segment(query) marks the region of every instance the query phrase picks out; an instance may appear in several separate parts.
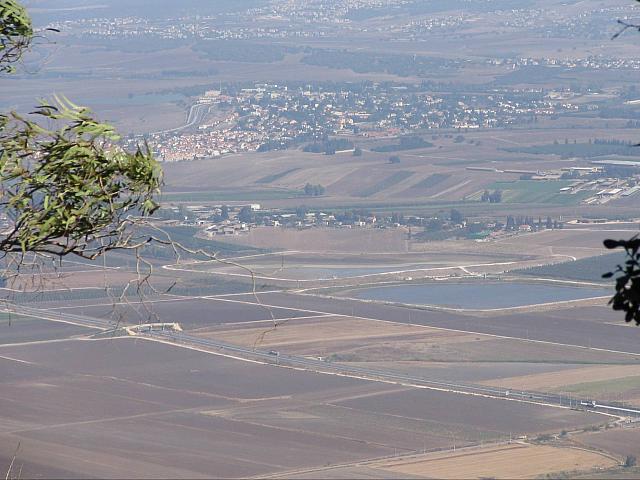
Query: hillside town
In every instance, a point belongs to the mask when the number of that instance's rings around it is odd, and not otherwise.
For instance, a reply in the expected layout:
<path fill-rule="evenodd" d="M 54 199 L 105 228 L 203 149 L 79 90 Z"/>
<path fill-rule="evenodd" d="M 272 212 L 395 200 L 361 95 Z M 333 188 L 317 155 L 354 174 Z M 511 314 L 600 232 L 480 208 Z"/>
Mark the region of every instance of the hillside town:
<path fill-rule="evenodd" d="M 355 139 L 384 138 L 417 131 L 435 131 L 441 129 L 454 129 L 461 130 L 498 128 L 535 123 L 539 117 L 586 110 L 593 108 L 588 104 L 572 103 L 569 99 L 574 94 L 570 91 L 557 92 L 540 89 L 519 89 L 497 88 L 487 94 L 447 93 L 431 93 L 428 85 L 400 85 L 368 82 L 360 84 L 351 83 L 306 85 L 257 83 L 246 87 L 227 86 L 221 90 L 207 90 L 197 101 L 196 106 L 203 114 L 202 123 L 177 131 L 160 132 L 149 135 L 151 142 L 162 161 L 176 161 L 218 157 L 230 153 L 284 149 L 297 144 L 325 139 L 329 136 L 342 135 Z"/>
<path fill-rule="evenodd" d="M 212 40 L 238 40 L 312 38 L 324 38 L 337 31 L 348 32 L 357 30 L 355 21 L 367 18 L 374 9 L 386 10 L 390 14 L 402 12 L 402 8 L 411 4 L 405 0 L 374 0 L 340 1 L 316 0 L 310 1 L 271 2 L 267 6 L 211 15 L 201 15 L 167 19 L 153 19 L 139 16 L 105 17 L 95 17 L 53 22 L 50 26 L 90 38 L 134 38 L 147 37 L 174 40 L 197 39 Z M 553 8 L 500 8 L 492 15 L 491 24 L 497 28 L 509 28 L 526 29 L 542 37 L 595 38 L 607 38 L 611 35 L 603 19 L 630 16 L 634 13 L 631 5 L 604 5 L 587 11 L 574 18 L 566 18 Z M 425 41 L 429 35 L 454 34 L 460 29 L 471 26 L 484 17 L 470 8 L 469 12 L 433 12 L 428 18 L 406 19 L 391 26 L 383 23 L 371 26 L 371 31 L 398 40 Z M 420 8 L 408 10 L 421 14 Z"/>

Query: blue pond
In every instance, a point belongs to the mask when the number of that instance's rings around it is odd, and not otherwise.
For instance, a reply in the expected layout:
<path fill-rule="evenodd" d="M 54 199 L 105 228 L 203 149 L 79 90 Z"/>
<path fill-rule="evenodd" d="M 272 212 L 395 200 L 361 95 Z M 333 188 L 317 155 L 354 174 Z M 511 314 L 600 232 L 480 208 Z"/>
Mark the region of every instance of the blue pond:
<path fill-rule="evenodd" d="M 507 282 L 491 282 L 481 283 L 461 283 L 406 285 L 399 285 L 380 287 L 373 287 L 354 291 L 349 294 L 353 298 L 401 303 L 425 305 L 434 305 L 459 308 L 484 309 L 513 307 L 560 301 L 575 300 L 610 295 L 611 291 L 606 289 L 593 287 L 586 288 L 554 285 Z"/>

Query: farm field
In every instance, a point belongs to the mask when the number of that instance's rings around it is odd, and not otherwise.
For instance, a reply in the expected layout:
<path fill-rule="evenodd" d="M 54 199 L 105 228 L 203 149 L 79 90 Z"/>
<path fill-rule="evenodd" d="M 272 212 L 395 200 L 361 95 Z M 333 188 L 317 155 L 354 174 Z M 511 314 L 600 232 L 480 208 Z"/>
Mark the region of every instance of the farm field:
<path fill-rule="evenodd" d="M 151 320 L 170 322 L 178 321 L 186 329 L 205 327 L 228 323 L 240 323 L 276 319 L 283 319 L 308 316 L 310 313 L 293 308 L 283 307 L 267 308 L 255 303 L 239 303 L 228 299 L 214 298 L 168 297 L 152 299 L 142 302 L 133 300 L 126 303 L 115 304 L 110 301 L 99 300 L 95 303 L 81 304 L 73 306 L 56 306 L 48 304 L 49 310 L 65 312 L 97 318 L 126 318 L 128 324 L 145 323 Z M 236 298 L 232 295 L 230 299 Z"/>
<path fill-rule="evenodd" d="M 8 282 L 8 287 L 23 292 L 36 292 L 41 293 L 43 297 L 49 292 L 71 293 L 78 293 L 84 290 L 101 289 L 105 292 L 108 288 L 115 290 L 120 289 L 129 282 L 135 280 L 137 276 L 135 272 L 124 268 L 120 269 L 112 269 L 105 273 L 96 270 L 80 271 L 70 271 L 65 268 L 59 272 L 44 275 L 36 280 L 31 274 L 22 275 Z M 153 280 L 159 289 L 166 288 L 172 283 L 170 279 L 159 276 Z"/>
<path fill-rule="evenodd" d="M 231 162 L 208 160 L 185 162 L 179 166 L 167 165 L 168 200 L 213 202 L 217 201 L 259 201 L 270 207 L 293 207 L 305 204 L 313 208 L 358 207 L 378 208 L 383 205 L 387 209 L 432 210 L 454 204 L 471 212 L 526 212 L 535 215 L 548 213 L 586 211 L 586 207 L 579 204 L 587 192 L 573 195 L 558 192 L 568 181 L 519 180 L 519 174 L 484 171 L 469 171 L 465 169 L 468 165 L 491 168 L 498 167 L 529 170 L 558 168 L 564 164 L 555 157 L 515 155 L 501 150 L 505 143 L 535 141 L 531 137 L 555 134 L 589 135 L 575 130 L 540 129 L 536 131 L 502 132 L 473 132 L 468 135 L 469 141 L 482 142 L 482 146 L 470 149 L 467 145 L 452 143 L 443 137 L 436 140 L 438 151 L 427 149 L 401 153 L 402 160 L 399 165 L 389 165 L 388 154 L 378 153 L 365 148 L 363 156 L 354 158 L 350 152 L 327 156 L 294 150 L 234 155 Z M 326 186 L 326 193 L 322 197 L 306 198 L 295 195 L 307 182 Z M 485 189 L 503 189 L 504 204 L 489 205 L 478 200 Z M 612 211 L 611 206 L 588 206 L 589 211 Z M 611 135 L 628 135 L 624 130 L 612 131 Z M 230 189 L 240 192 L 236 197 L 230 195 Z M 631 205 L 622 208 L 630 213 Z"/>
<path fill-rule="evenodd" d="M 362 190 L 355 195 L 363 197 L 369 197 L 377 193 L 392 187 L 397 184 L 404 181 L 413 176 L 413 172 L 407 171 L 398 171 L 379 182 L 366 188 L 367 189 Z"/>
<path fill-rule="evenodd" d="M 497 168 L 530 171 L 562 168 L 566 162 L 554 156 L 517 154 L 502 151 L 503 145 L 511 143 L 527 144 L 552 135 L 568 135 L 586 139 L 593 135 L 592 128 L 567 130 L 550 127 L 531 130 L 472 132 L 464 136 L 471 142 L 481 142 L 481 146 L 470 147 L 464 143 L 457 144 L 442 136 L 435 140 L 438 150 L 431 148 L 401 153 L 402 163 L 395 165 L 388 164 L 388 154 L 372 152 L 363 140 L 364 154 L 355 158 L 350 152 L 323 155 L 291 150 L 232 155 L 231 161 L 201 160 L 167 166 L 168 201 L 233 202 L 259 202 L 268 207 L 294 208 L 303 204 L 313 209 L 332 208 L 365 208 L 424 213 L 455 207 L 471 214 L 505 215 L 510 214 L 547 215 L 573 215 L 586 213 L 605 216 L 611 213 L 632 215 L 633 202 L 607 205 L 580 205 L 589 192 L 582 191 L 575 195 L 560 193 L 559 189 L 571 183 L 565 180 L 519 180 L 520 174 L 491 171 Z M 298 194 L 306 183 L 323 185 L 327 190 L 322 197 L 305 197 Z M 503 202 L 499 204 L 480 203 L 482 191 L 498 189 L 503 190 Z M 630 133 L 622 129 L 610 129 L 610 136 L 626 137 Z M 488 168 L 488 171 L 468 171 L 467 166 Z M 577 166 L 589 166 L 588 160 L 577 160 Z"/>
<path fill-rule="evenodd" d="M 597 470 L 602 470 L 618 465 L 616 461 L 603 455 L 578 449 L 516 443 L 498 447 L 479 449 L 466 449 L 458 453 L 432 454 L 396 462 L 392 461 L 375 464 L 375 468 L 391 471 L 398 475 L 415 475 L 430 478 L 529 478 L 565 472 Z"/>
<path fill-rule="evenodd" d="M 519 389 L 523 389 L 530 388 L 536 390 L 547 390 L 552 389 L 564 391 L 571 393 L 578 393 L 578 389 L 580 385 L 599 382 L 620 380 L 628 378 L 635 378 L 640 376 L 640 365 L 607 365 L 605 366 L 583 366 L 578 368 L 556 372 L 529 375 L 517 377 L 503 378 L 492 382 L 488 382 L 508 388 Z"/>
<path fill-rule="evenodd" d="M 509 203 L 554 203 L 567 205 L 579 203 L 587 195 L 585 191 L 580 195 L 561 194 L 559 190 L 572 184 L 568 181 L 547 181 L 517 180 L 519 181 L 507 182 L 501 181 L 489 185 L 486 189 L 493 190 L 500 190 L 502 193 L 502 201 Z M 469 200 L 479 200 L 483 192 L 478 192 L 468 197 Z"/>
<path fill-rule="evenodd" d="M 28 266 L 0 286 L 5 302 L 0 302 L 0 461 L 8 480 L 24 478 L 369 478 L 373 479 L 482 478 L 640 478 L 640 467 L 625 468 L 625 461 L 640 456 L 640 332 L 609 305 L 615 281 L 600 278 L 625 258 L 603 248 L 603 239 L 631 238 L 640 229 L 640 168 L 614 161 L 640 159 L 630 146 L 639 141 L 638 34 L 616 20 L 636 18 L 640 3 L 629 0 L 215 0 L 136 0 L 19 0 L 33 16 L 37 37 L 14 74 L 3 76 L 0 112 L 33 112 L 34 103 L 54 101 L 51 91 L 89 108 L 118 131 L 119 140 L 101 144 L 109 149 L 143 147 L 160 162 L 164 177 L 159 209 L 139 233 L 142 251 L 110 252 L 105 262 L 75 261 L 53 254 L 44 270 Z M 148 237 L 163 234 L 186 247 L 180 254 Z M 0 217 L 5 235 L 21 221 L 10 211 Z M 206 261 L 201 248 L 223 261 Z"/>
<path fill-rule="evenodd" d="M 166 202 L 197 202 L 214 203 L 225 202 L 262 201 L 266 200 L 296 198 L 302 194 L 297 191 L 280 189 L 262 190 L 250 190 L 248 189 L 244 191 L 235 189 L 221 190 L 216 191 L 198 192 L 164 192 L 161 199 Z"/>
<path fill-rule="evenodd" d="M 621 353 L 590 350 L 579 346 L 557 345 L 514 338 L 503 338 L 466 331 L 435 328 L 413 323 L 379 321 L 354 317 L 310 313 L 309 316 L 276 321 L 276 328 L 271 318 L 256 322 L 223 324 L 189 330 L 199 336 L 223 339 L 236 344 L 266 348 L 276 347 L 287 352 L 320 357 L 329 357 L 337 361 L 406 363 L 408 369 L 412 363 L 418 368 L 442 366 L 459 363 L 473 369 L 475 363 L 493 363 L 505 365 L 530 364 L 541 366 L 565 365 L 568 369 L 573 363 L 577 366 L 593 364 L 629 364 L 635 366 L 638 362 L 635 356 Z"/>
<path fill-rule="evenodd" d="M 377 478 L 420 477 L 435 464 L 405 462 L 404 456 L 507 440 L 509 436 L 551 434 L 605 424 L 611 418 L 593 413 L 319 373 L 269 365 L 135 337 L 89 339 L 96 331 L 71 325 L 18 317 L 0 348 L 0 368 L 4 369 L 0 442 L 0 458 L 10 459 L 19 441 L 25 475 L 116 476 L 146 474 L 198 478 L 214 470 L 229 478 L 274 475 L 304 478 L 330 467 L 328 474 L 369 474 Z M 177 268 L 157 266 L 163 282 L 174 275 L 185 288 L 201 285 L 219 293 L 196 295 L 187 292 L 151 295 L 143 303 L 134 297 L 120 305 L 107 298 L 58 298 L 44 296 L 28 304 L 58 313 L 120 320 L 125 323 L 178 322 L 188 335 L 268 351 L 324 359 L 336 366 L 343 364 L 438 381 L 550 392 L 569 392 L 618 402 L 622 391 L 627 404 L 640 394 L 635 387 L 604 396 L 583 381 L 628 382 L 640 376 L 640 332 L 620 324 L 616 315 L 603 305 L 564 305 L 490 312 L 440 311 L 318 295 L 316 290 L 294 291 L 258 283 L 258 299 L 245 291 L 249 283 L 229 283 L 215 272 L 240 273 L 236 267 L 186 261 Z M 425 252 L 386 251 L 361 255 L 351 247 L 322 255 L 312 250 L 267 254 L 257 253 L 238 260 L 261 274 L 303 278 L 345 276 L 345 280 L 358 282 L 371 273 L 371 282 L 385 281 L 386 273 L 419 270 L 448 272 L 463 266 L 472 272 L 495 268 L 503 270 L 553 259 L 555 247 L 573 239 L 569 229 L 546 238 L 533 235 L 533 251 L 517 252 L 515 237 L 508 245 L 453 242 L 450 251 L 430 244 Z M 556 451 L 553 463 L 544 447 L 526 445 L 523 449 L 543 448 L 515 454 L 514 461 L 548 464 L 549 469 L 563 470 L 578 460 L 590 468 L 612 466 L 597 453 L 581 452 L 580 458 Z M 99 282 L 97 274 L 88 270 L 86 281 Z M 333 296 L 339 288 L 318 290 Z M 385 457 L 384 466 L 369 462 Z"/>
<path fill-rule="evenodd" d="M 23 474 L 31 476 L 58 474 L 79 478 L 92 472 L 100 476 L 137 476 L 170 472 L 173 477 L 201 477 L 214 470 L 226 477 L 243 477 L 366 459 L 451 445 L 453 432 L 457 445 L 503 437 L 507 431 L 542 431 L 600 423 L 606 418 L 600 415 L 416 389 L 342 377 L 278 368 L 135 338 L 97 340 L 69 340 L 59 344 L 41 343 L 0 347 L 0 361 L 9 375 L 3 379 L 2 426 L 0 433 L 0 454 L 7 460 L 20 442 L 18 458 L 23 465 Z M 494 416 L 477 415 L 479 405 Z M 51 469 L 47 465 L 64 465 L 63 470 Z M 466 417 L 464 424 L 459 423 L 459 415 Z"/>
<path fill-rule="evenodd" d="M 610 452 L 623 458 L 629 455 L 640 456 L 640 444 L 638 441 L 640 438 L 640 429 L 633 425 L 629 425 L 624 428 L 612 429 L 595 432 L 590 432 L 582 434 L 576 437 L 576 441 L 590 448 L 595 448 Z"/>
<path fill-rule="evenodd" d="M 307 344 L 314 344 L 343 343 L 351 340 L 374 341 L 388 340 L 397 337 L 410 337 L 424 333 L 424 327 L 401 324 L 394 324 L 344 317 L 321 316 L 317 317 L 307 317 L 303 319 L 294 319 L 276 322 L 277 327 L 273 328 L 273 322 L 268 320 L 258 325 L 253 323 L 245 327 L 241 325 L 229 327 L 223 326 L 210 329 L 200 329 L 193 331 L 200 336 L 208 335 L 236 344 L 247 346 L 255 345 L 264 348 L 284 346 L 298 350 L 304 350 Z M 304 352 L 309 354 L 313 352 Z"/>
<path fill-rule="evenodd" d="M 627 365 L 613 364 L 605 365 L 603 361 L 603 365 L 574 365 L 574 368 L 559 371 L 496 379 L 485 381 L 484 384 L 509 388 L 516 390 L 530 388 L 540 391 L 553 392 L 575 397 L 596 399 L 607 402 L 616 402 L 627 407 L 640 405 L 640 373 L 637 365 Z"/>
<path fill-rule="evenodd" d="M 625 405 L 631 405 L 636 406 L 640 405 L 640 375 L 630 375 L 624 376 L 615 375 L 610 379 L 598 379 L 583 381 L 579 383 L 572 383 L 563 387 L 554 389 L 556 391 L 562 390 L 564 392 L 578 396 L 585 396 L 592 398 L 601 399 L 605 401 L 615 401 Z"/>
<path fill-rule="evenodd" d="M 451 396 L 445 392 L 417 390 L 411 390 L 404 392 L 387 392 L 354 399 L 336 402 L 340 406 L 357 410 L 417 419 L 428 418 L 438 419 L 438 423 L 455 422 L 461 428 L 475 430 L 479 432 L 488 429 L 496 436 L 512 433 L 521 435 L 533 430 L 544 431 L 553 431 L 571 424 L 569 412 L 552 408 L 525 408 L 521 403 L 508 401 L 500 402 L 482 397 L 474 398 L 474 408 L 469 410 L 463 395 Z M 594 417 L 585 420 L 597 421 Z M 527 419 L 527 415 L 533 415 Z"/>
<path fill-rule="evenodd" d="M 477 362 L 483 362 L 517 366 L 519 363 L 524 369 L 528 364 L 539 365 L 551 365 L 614 364 L 634 364 L 638 362 L 634 355 L 593 351 L 577 346 L 547 344 L 524 339 L 502 338 L 494 338 L 475 334 L 474 338 L 467 337 L 467 341 L 453 342 L 442 345 L 438 342 L 438 336 L 431 342 L 429 337 L 416 337 L 411 339 L 397 340 L 390 339 L 381 344 L 365 345 L 353 343 L 339 346 L 335 354 L 336 360 L 363 362 L 377 362 L 381 361 L 398 362 L 419 362 L 437 362 L 454 363 L 458 362 L 462 365 L 470 365 Z"/>
<path fill-rule="evenodd" d="M 289 293 L 258 293 L 259 304 L 252 294 L 238 294 L 210 297 L 190 297 L 168 296 L 139 303 L 132 299 L 126 304 L 114 304 L 110 301 L 100 300 L 84 304 L 80 301 L 74 305 L 45 303 L 50 310 L 86 315 L 98 318 L 111 318 L 115 313 L 124 314 L 129 313 L 129 321 L 133 324 L 149 320 L 150 314 L 159 321 L 169 322 L 178 319 L 185 329 L 213 326 L 230 323 L 240 323 L 336 314 L 463 331 L 515 338 L 542 341 L 587 347 L 615 349 L 616 344 L 621 352 L 634 352 L 638 349 L 635 340 L 635 330 L 604 322 L 582 320 L 575 308 L 570 312 L 562 310 L 534 313 L 507 313 L 491 317 L 439 311 L 433 311 L 335 298 L 328 298 L 311 295 L 293 295 Z M 559 317 L 555 316 L 555 312 L 561 312 Z"/>
<path fill-rule="evenodd" d="M 91 335 L 99 332 L 100 330 L 62 322 L 55 322 L 19 315 L 2 313 L 0 316 L 0 331 L 2 334 L 0 337 L 0 345 L 17 344 L 27 342 L 52 341 L 76 336 Z"/>
<path fill-rule="evenodd" d="M 341 250 L 329 253 L 305 249 L 303 250 L 293 250 L 261 255 L 255 255 L 237 259 L 236 263 L 252 270 L 261 275 L 270 275 L 281 274 L 285 279 L 289 270 L 294 271 L 306 269 L 335 269 L 338 274 L 342 268 L 345 275 L 357 276 L 372 273 L 399 272 L 422 269 L 428 270 L 443 267 L 458 267 L 463 261 L 465 265 L 475 265 L 504 263 L 508 260 L 519 260 L 517 255 L 505 255 L 498 252 L 484 251 L 473 252 L 465 251 L 433 251 L 421 253 L 415 252 L 397 252 L 389 251 L 364 253 Z M 235 266 L 211 262 L 191 263 L 183 263 L 179 268 L 205 272 L 226 271 L 233 272 L 242 270 Z M 356 231 L 352 238 L 354 245 L 361 237 Z M 322 235 L 322 229 L 314 233 Z"/>
<path fill-rule="evenodd" d="M 224 240 L 234 245 L 248 245 L 265 249 L 276 249 L 315 252 L 365 253 L 386 253 L 393 252 L 397 253 L 408 252 L 409 246 L 406 239 L 407 235 L 405 231 L 399 229 L 389 230 L 356 230 L 320 229 L 306 230 L 278 229 L 270 227 L 258 227 L 251 230 L 248 234 Z"/>
<path fill-rule="evenodd" d="M 435 377 L 439 379 L 462 378 L 475 381 L 522 375 L 534 372 L 542 372 L 584 367 L 590 365 L 636 365 L 638 361 L 635 355 L 593 350 L 578 346 L 558 345 L 515 338 L 499 338 L 467 331 L 439 329 L 413 323 L 377 321 L 368 319 L 310 313 L 308 317 L 293 318 L 275 323 L 269 318 L 261 322 L 228 324 L 194 329 L 192 333 L 205 338 L 218 338 L 236 344 L 314 357 L 328 358 L 332 361 L 354 364 Z"/>
<path fill-rule="evenodd" d="M 276 321 L 269 319 L 257 322 L 224 324 L 191 329 L 191 333 L 203 338 L 210 338 L 248 347 L 324 359 L 333 362 L 380 370 L 386 370 L 434 380 L 470 382 L 515 389 L 565 393 L 609 400 L 618 400 L 623 392 L 627 401 L 631 401 L 632 388 L 614 390 L 614 385 L 629 385 L 640 373 L 638 355 L 590 349 L 579 346 L 564 345 L 513 338 L 503 338 L 475 333 L 438 329 L 414 324 L 396 323 L 344 316 L 314 315 L 309 316 Z M 585 388 L 598 380 L 603 383 L 599 389 Z"/>
<path fill-rule="evenodd" d="M 623 264 L 625 260 L 623 252 L 617 252 L 593 257 L 589 257 L 574 261 L 564 262 L 557 264 L 526 268 L 514 273 L 528 276 L 572 280 L 599 283 L 603 282 L 602 276 L 604 272 L 613 271 L 617 265 Z"/>
<path fill-rule="evenodd" d="M 495 244 L 508 249 L 513 248 L 521 248 L 523 243 L 526 242 L 528 252 L 532 254 L 541 251 L 551 251 L 555 254 L 581 258 L 601 255 L 608 252 L 603 248 L 603 241 L 608 238 L 625 238 L 633 233 L 627 228 L 615 228 L 603 229 L 586 227 L 582 228 L 578 227 L 552 231 L 545 231 L 499 240 Z"/>
<path fill-rule="evenodd" d="M 504 312 L 493 312 L 489 315 L 470 315 L 463 312 L 448 312 L 419 309 L 342 299 L 335 297 L 328 298 L 317 296 L 275 292 L 261 295 L 262 304 L 308 310 L 317 313 L 333 313 L 435 327 L 514 338 L 542 341 L 565 345 L 573 345 L 589 348 L 599 348 L 630 353 L 640 353 L 639 341 L 640 331 L 636 329 L 630 329 L 621 322 L 613 323 L 615 312 L 602 311 L 611 319 L 613 324 L 582 320 L 582 308 L 577 304 L 566 310 L 559 306 L 555 309 L 548 308 L 540 311 Z M 555 312 L 561 312 L 561 316 L 557 317 Z M 235 301 L 240 301 L 240 297 L 235 297 Z"/>

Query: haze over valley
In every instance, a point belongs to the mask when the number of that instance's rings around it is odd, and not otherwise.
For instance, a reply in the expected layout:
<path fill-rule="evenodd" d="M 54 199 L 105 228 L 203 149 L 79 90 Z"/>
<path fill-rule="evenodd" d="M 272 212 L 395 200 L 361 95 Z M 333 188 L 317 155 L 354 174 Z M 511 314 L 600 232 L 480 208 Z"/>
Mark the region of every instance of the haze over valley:
<path fill-rule="evenodd" d="M 601 276 L 627 261 L 624 251 L 604 248 L 605 239 L 629 239 L 638 233 L 640 198 L 640 39 L 635 26 L 640 8 L 631 0 L 193 0 L 178 2 L 159 0 L 23 0 L 38 34 L 15 72 L 1 77 L 0 111 L 28 115 L 40 99 L 66 98 L 114 125 L 120 136 L 113 144 L 130 152 L 146 145 L 163 170 L 164 182 L 152 215 L 144 219 L 135 248 L 112 249 L 94 259 L 59 255 L 52 261 L 27 263 L 3 280 L 0 319 L 0 458 L 9 478 L 636 478 L 640 445 L 640 330 L 609 305 L 617 282 Z M 2 212 L 3 236 L 19 223 L 10 213 Z"/>

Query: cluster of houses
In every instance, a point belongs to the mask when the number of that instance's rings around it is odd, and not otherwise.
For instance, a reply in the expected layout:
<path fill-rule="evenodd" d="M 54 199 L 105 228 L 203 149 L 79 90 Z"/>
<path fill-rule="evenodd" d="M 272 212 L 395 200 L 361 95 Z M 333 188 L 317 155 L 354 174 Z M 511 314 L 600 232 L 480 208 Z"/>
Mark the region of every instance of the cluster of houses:
<path fill-rule="evenodd" d="M 220 236 L 239 235 L 249 233 L 252 227 L 261 226 L 303 229 L 317 227 L 348 228 L 385 228 L 389 226 L 400 226 L 399 222 L 391 225 L 386 218 L 379 218 L 371 214 L 356 215 L 350 214 L 339 215 L 331 213 L 317 212 L 309 212 L 300 207 L 294 212 L 286 212 L 263 210 L 258 203 L 227 206 L 192 205 L 168 208 L 163 211 L 165 220 L 174 221 L 183 226 L 197 227 L 205 235 L 210 238 Z"/>

